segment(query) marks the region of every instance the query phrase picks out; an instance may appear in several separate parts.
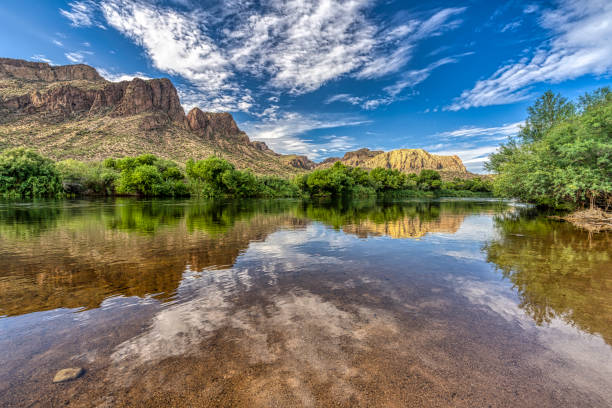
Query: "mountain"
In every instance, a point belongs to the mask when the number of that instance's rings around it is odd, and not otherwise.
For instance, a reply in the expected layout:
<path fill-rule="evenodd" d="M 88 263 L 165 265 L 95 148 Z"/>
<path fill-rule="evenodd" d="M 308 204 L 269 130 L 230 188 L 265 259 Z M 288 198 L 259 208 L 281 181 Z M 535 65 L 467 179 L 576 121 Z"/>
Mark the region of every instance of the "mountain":
<path fill-rule="evenodd" d="M 85 65 L 52 66 L 46 63 L 0 58 L 0 149 L 21 146 L 31 147 L 54 159 L 74 158 L 84 160 L 99 160 L 104 158 L 151 153 L 183 163 L 189 158 L 202 159 L 214 154 L 222 156 L 240 168 L 250 168 L 260 174 L 292 175 L 311 168 L 315 165 L 304 157 L 290 155 L 286 156 L 275 153 L 262 142 L 251 142 L 246 134 L 238 128 L 231 114 L 206 112 L 194 107 L 186 116 L 175 88 L 169 79 L 144 80 L 137 78 L 130 81 L 112 82 L 106 80 L 92 67 Z"/>
<path fill-rule="evenodd" d="M 458 156 L 444 156 L 431 154 L 422 149 L 398 149 L 387 152 L 379 151 L 372 151 L 366 148 L 363 148 L 356 151 L 348 152 L 341 158 L 329 158 L 320 163 L 317 168 L 326 168 L 331 166 L 338 161 L 346 165 L 354 167 L 361 167 L 367 169 L 371 169 L 379 167 L 390 169 L 395 169 L 407 173 L 419 173 L 421 170 L 428 169 L 439 171 L 444 179 L 448 179 L 456 177 L 463 178 L 468 178 L 473 176 L 467 170 Z"/>
<path fill-rule="evenodd" d="M 346 153 L 343 158 L 329 158 L 318 164 L 303 156 L 277 154 L 263 142 L 250 140 L 247 134 L 239 129 L 231 114 L 207 112 L 194 108 L 185 114 L 176 89 L 170 80 L 164 78 L 146 80 L 135 78 L 131 81 L 113 82 L 107 81 L 92 67 L 82 64 L 61 66 L 4 58 L 0 58 L 0 149 L 22 146 L 33 148 L 45 155 L 58 160 L 69 158 L 84 160 L 98 160 L 110 157 L 132 156 L 148 153 L 183 163 L 189 158 L 202 159 L 214 154 L 226 158 L 238 168 L 251 168 L 255 173 L 288 176 L 317 168 L 326 168 L 338 161 L 349 166 L 367 168 L 382 167 L 415 174 L 424 169 L 436 169 L 446 178 L 471 176 L 458 156 L 440 156 L 431 154 L 421 149 L 400 149 L 387 152 L 364 149 Z"/>

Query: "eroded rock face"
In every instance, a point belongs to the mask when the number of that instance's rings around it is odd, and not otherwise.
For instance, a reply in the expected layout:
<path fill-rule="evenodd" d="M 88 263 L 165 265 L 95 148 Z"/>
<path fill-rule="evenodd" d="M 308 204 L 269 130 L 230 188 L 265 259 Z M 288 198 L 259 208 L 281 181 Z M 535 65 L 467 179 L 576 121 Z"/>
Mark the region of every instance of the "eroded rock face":
<path fill-rule="evenodd" d="M 375 168 L 379 167 L 399 170 L 405 172 L 419 172 L 425 169 L 449 171 L 464 173 L 468 173 L 459 156 L 445 156 L 433 155 L 422 149 L 399 149 L 388 152 L 381 153 L 365 161 L 364 167 L 369 168 Z"/>
<path fill-rule="evenodd" d="M 238 127 L 230 113 L 224 113 L 203 112 L 198 108 L 194 108 L 187 114 L 187 121 L 189 129 L 206 139 L 210 140 L 223 139 L 230 139 L 238 141 L 242 143 L 250 143 L 248 136 L 242 131 Z"/>
<path fill-rule="evenodd" d="M 366 161 L 384 152 L 382 151 L 372 151 L 367 148 L 363 148 L 352 152 L 347 152 L 342 159 L 342 162 L 347 165 L 355 167 L 364 165 Z"/>
<path fill-rule="evenodd" d="M 254 148 L 260 151 L 267 151 L 272 152 L 272 150 L 268 147 L 266 143 L 261 141 L 252 141 L 251 144 Z"/>
<path fill-rule="evenodd" d="M 113 115 L 122 116 L 132 115 L 157 110 L 166 113 L 172 121 L 180 123 L 184 122 L 185 115 L 176 90 L 171 81 L 165 78 L 159 79 L 154 79 L 146 81 L 139 78 L 135 78 L 127 83 L 120 100 L 113 110 Z"/>
<path fill-rule="evenodd" d="M 306 170 L 311 170 L 315 168 L 316 164 L 305 156 L 301 155 L 290 155 L 285 158 L 285 163 L 293 167 Z"/>
<path fill-rule="evenodd" d="M 342 158 L 334 157 L 329 158 L 324 160 L 318 164 L 318 167 L 326 168 L 331 167 L 334 163 L 339 161 L 346 165 L 353 167 L 365 167 L 366 161 L 384 152 L 382 151 L 372 151 L 367 148 L 363 148 L 358 150 L 346 153 Z"/>
<path fill-rule="evenodd" d="M 89 80 L 87 81 L 105 81 L 94 68 L 83 64 L 60 66 L 51 66 L 46 63 L 34 62 L 5 58 L 0 58 L 0 77 L 5 78 L 15 78 L 29 80 L 37 80 L 49 82 L 60 81 Z"/>

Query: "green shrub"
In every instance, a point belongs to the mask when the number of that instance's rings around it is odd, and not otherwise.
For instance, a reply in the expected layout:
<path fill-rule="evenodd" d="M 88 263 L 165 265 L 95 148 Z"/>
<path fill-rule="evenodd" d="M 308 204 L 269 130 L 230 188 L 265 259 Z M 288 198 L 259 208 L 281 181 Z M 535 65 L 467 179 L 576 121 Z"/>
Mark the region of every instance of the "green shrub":
<path fill-rule="evenodd" d="M 63 189 L 60 175 L 54 163 L 49 159 L 43 157 L 34 151 L 20 148 L 3 151 L 0 155 L 0 195 L 13 198 L 26 197 L 57 197 L 63 195 Z"/>
<path fill-rule="evenodd" d="M 87 193 L 92 194 L 109 195 L 114 194 L 115 182 L 119 177 L 119 172 L 112 168 L 105 166 L 101 163 L 85 163 L 72 159 L 68 159 L 57 163 L 57 168 L 61 176 L 63 185 L 66 193 L 76 195 Z"/>

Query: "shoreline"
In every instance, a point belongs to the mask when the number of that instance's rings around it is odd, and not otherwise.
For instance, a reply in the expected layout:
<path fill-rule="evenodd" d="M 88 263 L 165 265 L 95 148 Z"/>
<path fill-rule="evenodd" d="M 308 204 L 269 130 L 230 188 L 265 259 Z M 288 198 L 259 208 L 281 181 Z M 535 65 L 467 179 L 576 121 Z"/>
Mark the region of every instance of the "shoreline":
<path fill-rule="evenodd" d="M 612 213 L 604 211 L 600 209 L 589 209 L 585 210 L 579 210 L 562 217 L 550 217 L 568 222 L 569 222 L 575 226 L 586 230 L 590 232 L 595 232 L 612 231 Z"/>

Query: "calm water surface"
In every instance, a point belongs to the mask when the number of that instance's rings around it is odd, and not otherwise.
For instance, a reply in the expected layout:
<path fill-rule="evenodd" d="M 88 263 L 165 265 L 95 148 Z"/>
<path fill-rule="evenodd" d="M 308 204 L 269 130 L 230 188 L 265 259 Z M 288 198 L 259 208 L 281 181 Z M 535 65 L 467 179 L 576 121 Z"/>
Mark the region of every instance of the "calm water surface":
<path fill-rule="evenodd" d="M 612 234 L 589 235 L 565 224 L 531 214 L 524 208 L 493 201 L 446 200 L 383 204 L 372 202 L 313 204 L 289 201 L 202 202 L 117 200 L 25 203 L 0 203 L 0 407 L 242 406 L 255 407 L 336 406 L 579 407 L 611 407 L 612 399 Z M 54 373 L 66 367 L 84 367 L 86 374 L 70 383 L 52 384 Z"/>

